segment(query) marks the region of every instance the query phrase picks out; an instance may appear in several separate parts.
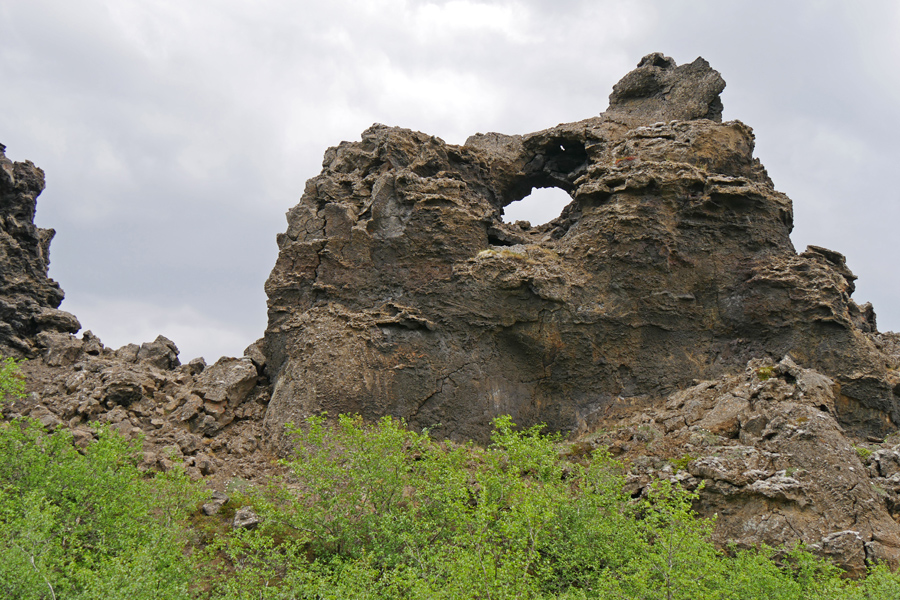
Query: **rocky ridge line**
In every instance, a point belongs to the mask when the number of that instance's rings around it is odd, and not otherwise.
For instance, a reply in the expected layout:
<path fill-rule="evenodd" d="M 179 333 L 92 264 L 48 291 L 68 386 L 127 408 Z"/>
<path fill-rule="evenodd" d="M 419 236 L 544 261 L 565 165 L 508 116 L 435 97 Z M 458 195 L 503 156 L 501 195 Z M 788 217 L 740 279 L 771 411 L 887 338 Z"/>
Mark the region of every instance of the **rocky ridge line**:
<path fill-rule="evenodd" d="M 40 353 L 40 339 L 78 331 L 82 327 L 74 315 L 57 309 L 65 296 L 58 284 L 48 277 L 50 242 L 55 234 L 55 230 L 38 228 L 34 224 L 37 197 L 44 190 L 44 173 L 31 162 L 13 162 L 5 156 L 5 147 L 0 143 L 0 356 L 35 357 Z"/>

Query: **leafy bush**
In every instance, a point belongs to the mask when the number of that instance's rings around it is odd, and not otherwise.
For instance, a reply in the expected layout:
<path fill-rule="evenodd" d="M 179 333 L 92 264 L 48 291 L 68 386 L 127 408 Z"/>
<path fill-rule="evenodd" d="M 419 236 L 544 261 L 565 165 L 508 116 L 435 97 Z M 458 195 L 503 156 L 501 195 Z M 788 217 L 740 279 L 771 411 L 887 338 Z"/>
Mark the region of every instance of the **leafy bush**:
<path fill-rule="evenodd" d="M 100 430 L 98 440 L 81 453 L 74 447 L 71 435 L 63 429 L 48 435 L 39 424 L 25 420 L 0 424 L 0 597 L 23 599 L 56 598 L 189 598 L 190 566 L 182 554 L 185 538 L 174 522 L 185 515 L 184 501 L 174 512 L 170 503 L 174 496 L 164 492 L 176 488 L 183 497 L 185 488 L 177 473 L 145 480 L 136 468 L 135 447 L 109 432 Z"/>
<path fill-rule="evenodd" d="M 13 358 L 0 359 L 0 405 L 13 399 L 24 396 L 25 388 L 25 382 L 20 370 L 20 362 Z"/>
<path fill-rule="evenodd" d="M 267 488 L 239 485 L 224 515 L 200 516 L 196 509 L 204 493 L 178 469 L 149 478 L 136 469 L 138 447 L 103 429 L 82 455 L 64 430 L 47 435 L 39 425 L 23 420 L 0 425 L 0 597 L 23 599 L 145 598 L 230 600 L 347 599 L 546 599 L 741 600 L 886 600 L 900 597 L 900 577 L 879 566 L 861 583 L 843 581 L 836 568 L 801 549 L 777 552 L 767 548 L 720 553 L 709 542 L 714 522 L 698 518 L 691 508 L 698 495 L 661 480 L 639 499 L 625 495 L 622 467 L 601 451 L 577 452 L 578 460 L 555 438 L 542 435 L 539 427 L 518 431 L 508 416 L 497 419 L 488 448 L 439 442 L 388 417 L 373 424 L 345 414 L 332 423 L 318 416 L 293 429 L 297 452 L 286 464 L 292 476 Z M 235 506 L 250 504 L 263 519 L 255 530 L 232 529 L 229 519 Z"/>
<path fill-rule="evenodd" d="M 697 496 L 662 480 L 646 497 L 635 501 L 622 492 L 624 482 L 621 467 L 601 452 L 582 464 L 563 461 L 557 440 L 541 435 L 538 427 L 519 432 L 508 417 L 497 418 L 490 447 L 439 443 L 387 417 L 372 425 L 355 416 L 341 416 L 333 426 L 316 416 L 294 430 L 298 455 L 287 463 L 296 479 L 294 493 L 282 486 L 251 500 L 266 519 L 260 529 L 223 536 L 213 547 L 229 566 L 215 593 L 224 598 L 392 598 L 503 599 L 507 598 L 686 599 L 714 598 L 719 600 L 843 598 L 888 598 L 876 589 L 893 590 L 900 580 L 882 569 L 861 585 L 840 580 L 836 568 L 799 549 L 789 553 L 784 567 L 776 564 L 773 550 L 743 551 L 728 556 L 716 551 L 709 539 L 714 522 L 697 518 L 690 507 Z"/>

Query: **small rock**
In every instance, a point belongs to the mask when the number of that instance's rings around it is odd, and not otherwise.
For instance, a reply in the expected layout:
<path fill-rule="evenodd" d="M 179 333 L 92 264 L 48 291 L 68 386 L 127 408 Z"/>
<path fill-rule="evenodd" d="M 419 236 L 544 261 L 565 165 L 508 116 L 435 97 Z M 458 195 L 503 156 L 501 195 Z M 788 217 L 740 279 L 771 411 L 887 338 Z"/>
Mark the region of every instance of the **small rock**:
<path fill-rule="evenodd" d="M 199 416 L 195 425 L 195 430 L 197 434 L 209 437 L 213 437 L 221 431 L 222 427 L 212 415 L 204 414 Z"/>
<path fill-rule="evenodd" d="M 58 309 L 50 308 L 44 308 L 33 317 L 35 322 L 41 330 L 53 330 L 70 333 L 74 333 L 81 329 L 81 325 L 76 317 L 72 314 Z"/>
<path fill-rule="evenodd" d="M 239 457 L 245 456 L 255 451 L 258 445 L 257 441 L 254 436 L 245 434 L 236 437 L 228 441 L 227 446 L 228 452 Z"/>
<path fill-rule="evenodd" d="M 209 502 L 206 503 L 200 508 L 205 515 L 210 516 L 217 513 L 223 506 L 229 502 L 230 498 L 224 493 L 217 491 L 213 491 Z"/>
<path fill-rule="evenodd" d="M 263 375 L 265 371 L 266 359 L 264 352 L 264 338 L 260 338 L 255 342 L 247 347 L 244 351 L 244 357 L 250 359 L 253 364 L 256 368 L 259 375 Z"/>
<path fill-rule="evenodd" d="M 239 508 L 236 512 L 233 522 L 233 529 L 246 529 L 251 530 L 257 527 L 260 522 L 259 516 L 255 513 L 251 507 L 245 507 L 247 506 Z"/>
<path fill-rule="evenodd" d="M 227 402 L 228 406 L 235 407 L 244 401 L 256 385 L 258 376 L 256 368 L 250 360 L 223 357 L 212 366 L 206 369 L 198 378 L 199 385 L 197 391 L 208 401 L 214 403 L 222 403 Z"/>
<path fill-rule="evenodd" d="M 182 454 L 187 455 L 192 454 L 198 451 L 201 445 L 201 441 L 198 436 L 179 429 L 175 436 L 175 440 Z"/>
<path fill-rule="evenodd" d="M 184 422 L 196 417 L 203 405 L 203 400 L 198 396 L 194 394 L 191 394 L 183 406 L 173 413 L 173 417 L 178 420 Z"/>
<path fill-rule="evenodd" d="M 160 369 L 167 370 L 179 366 L 178 356 L 179 351 L 175 343 L 160 334 L 153 342 L 146 342 L 142 344 L 137 355 L 137 360 L 147 362 Z"/>
<path fill-rule="evenodd" d="M 215 462 L 212 458 L 199 452 L 194 459 L 194 464 L 200 471 L 204 475 L 210 475 L 215 473 L 217 469 Z"/>
<path fill-rule="evenodd" d="M 93 334 L 89 329 L 82 334 L 83 350 L 87 355 L 97 356 L 101 354 L 104 349 L 103 345 L 99 338 Z"/>
<path fill-rule="evenodd" d="M 137 375 L 130 371 L 115 367 L 104 373 L 103 378 L 105 385 L 103 393 L 103 399 L 109 404 L 115 404 L 125 406 L 129 405 L 140 400 L 142 396 L 142 387 L 141 382 Z"/>
<path fill-rule="evenodd" d="M 140 348 L 137 344 L 130 343 L 118 349 L 114 353 L 115 357 L 126 362 L 131 363 L 136 362 Z"/>
<path fill-rule="evenodd" d="M 36 336 L 37 343 L 45 348 L 44 355 L 44 362 L 49 366 L 65 366 L 73 364 L 78 360 L 82 353 L 82 342 L 70 334 L 47 332 L 42 332 Z"/>
<path fill-rule="evenodd" d="M 191 360 L 185 365 L 185 369 L 188 374 L 195 376 L 200 374 L 206 369 L 207 365 L 203 357 L 199 357 Z"/>

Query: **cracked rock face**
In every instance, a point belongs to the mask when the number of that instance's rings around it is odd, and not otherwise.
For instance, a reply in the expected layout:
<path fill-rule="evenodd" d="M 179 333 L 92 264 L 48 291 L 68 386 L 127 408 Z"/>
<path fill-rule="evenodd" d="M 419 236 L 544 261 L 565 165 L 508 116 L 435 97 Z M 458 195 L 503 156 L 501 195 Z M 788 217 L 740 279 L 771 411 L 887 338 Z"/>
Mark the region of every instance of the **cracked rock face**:
<path fill-rule="evenodd" d="M 544 422 L 557 431 L 588 431 L 604 416 L 636 402 L 653 401 L 700 380 L 741 371 L 750 358 L 791 356 L 798 364 L 830 375 L 839 385 L 834 402 L 841 426 L 879 436 L 899 422 L 895 382 L 874 339 L 875 313 L 851 300 L 854 278 L 840 253 L 813 246 L 798 255 L 791 244 L 792 210 L 790 199 L 776 190 L 754 153 L 753 130 L 739 121 L 721 122 L 723 80 L 702 58 L 682 67 L 660 54 L 652 54 L 615 86 L 608 111 L 596 117 L 526 135 L 477 134 L 460 147 L 412 130 L 373 125 L 357 143 L 344 142 L 326 151 L 321 174 L 308 181 L 301 202 L 288 212 L 288 231 L 278 236 L 280 255 L 266 285 L 270 307 L 264 349 L 275 390 L 265 418 L 268 430 L 277 436 L 285 423 L 322 411 L 398 416 L 447 437 L 485 439 L 493 416 L 509 414 L 521 425 Z M 538 187 L 559 187 L 573 198 L 558 218 L 542 226 L 503 223 L 503 209 Z"/>
<path fill-rule="evenodd" d="M 31 357 L 38 355 L 43 344 L 41 337 L 77 332 L 81 327 L 74 315 L 57 309 L 65 296 L 58 284 L 48 277 L 49 259 L 49 245 L 56 231 L 35 227 L 34 222 L 37 196 L 44 190 L 44 173 L 31 162 L 14 162 L 5 157 L 5 147 L 0 143 L 0 356 Z"/>

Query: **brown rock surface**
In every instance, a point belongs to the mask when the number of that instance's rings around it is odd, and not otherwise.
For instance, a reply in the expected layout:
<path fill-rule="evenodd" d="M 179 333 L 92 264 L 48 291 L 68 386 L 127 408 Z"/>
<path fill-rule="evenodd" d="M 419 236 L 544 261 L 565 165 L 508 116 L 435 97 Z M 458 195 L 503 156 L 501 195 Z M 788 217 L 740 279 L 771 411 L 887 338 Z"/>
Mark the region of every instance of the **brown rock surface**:
<path fill-rule="evenodd" d="M 701 383 L 670 396 L 664 406 L 638 408 L 627 415 L 611 415 L 599 424 L 598 432 L 582 437 L 582 443 L 601 448 L 609 447 L 630 469 L 629 484 L 633 496 L 643 494 L 653 479 L 660 477 L 677 480 L 690 490 L 703 484 L 696 510 L 707 516 L 716 515 L 715 540 L 723 546 L 752 547 L 763 543 L 776 547 L 804 542 L 813 550 L 833 559 L 853 576 L 863 575 L 868 565 L 885 561 L 895 569 L 900 561 L 900 526 L 896 521 L 900 507 L 900 436 L 876 443 L 853 440 L 839 424 L 835 408 L 840 386 L 827 376 L 798 366 L 788 357 L 776 364 L 768 360 L 752 360 L 744 372 Z"/>
<path fill-rule="evenodd" d="M 5 147 L 0 143 L 0 356 L 32 357 L 41 352 L 37 334 L 76 333 L 81 327 L 74 315 L 57 309 L 65 296 L 58 284 L 48 277 L 49 259 L 49 245 L 56 231 L 35 227 L 34 220 L 37 198 L 44 188 L 44 172 L 29 162 L 13 162 L 5 156 Z"/>
<path fill-rule="evenodd" d="M 28 397 L 0 407 L 0 415 L 7 419 L 26 416 L 39 420 L 48 430 L 64 425 L 75 432 L 77 445 L 84 447 L 96 434 L 96 427 L 103 424 L 131 439 L 143 437 L 143 468 L 167 470 L 177 461 L 182 461 L 189 475 L 195 478 L 205 477 L 220 488 L 231 477 L 259 479 L 280 469 L 260 442 L 264 437 L 262 418 L 270 393 L 267 378 L 260 377 L 251 359 L 224 358 L 199 374 L 192 364 L 178 366 L 177 350 L 172 342 L 160 336 L 153 342 L 111 350 L 88 330 L 80 339 L 70 334 L 56 334 L 44 357 L 25 362 L 22 367 L 28 386 Z M 67 360 L 56 360 L 59 348 L 65 348 Z M 153 351 L 138 352 L 138 348 L 149 348 Z"/>
<path fill-rule="evenodd" d="M 660 399 L 691 382 L 741 371 L 750 358 L 791 356 L 800 365 L 826 373 L 841 384 L 835 402 L 839 423 L 861 433 L 881 436 L 900 422 L 897 400 L 885 356 L 872 339 L 875 313 L 851 300 L 854 277 L 839 253 L 812 246 L 798 256 L 791 243 L 791 200 L 777 191 L 753 153 L 753 131 L 739 121 L 721 122 L 721 77 L 702 59 L 677 68 L 671 59 L 654 53 L 616 85 L 604 115 L 526 135 L 478 134 L 459 147 L 422 133 L 375 124 L 355 143 L 344 142 L 325 153 L 322 173 L 308 182 L 300 203 L 288 212 L 288 230 L 278 237 L 280 255 L 266 286 L 270 314 L 264 347 L 275 390 L 265 418 L 268 431 L 278 435 L 283 424 L 320 411 L 400 416 L 450 438 L 485 438 L 492 416 L 509 413 L 521 425 L 545 421 L 554 430 L 588 431 L 610 409 L 629 406 L 635 399 Z M 557 219 L 543 226 L 502 222 L 503 208 L 541 186 L 565 189 L 573 199 Z"/>

